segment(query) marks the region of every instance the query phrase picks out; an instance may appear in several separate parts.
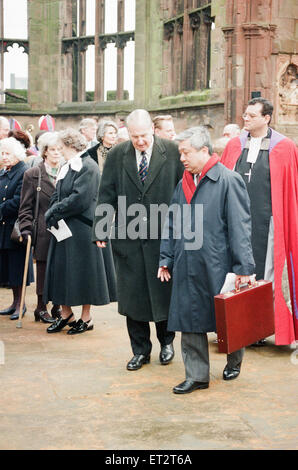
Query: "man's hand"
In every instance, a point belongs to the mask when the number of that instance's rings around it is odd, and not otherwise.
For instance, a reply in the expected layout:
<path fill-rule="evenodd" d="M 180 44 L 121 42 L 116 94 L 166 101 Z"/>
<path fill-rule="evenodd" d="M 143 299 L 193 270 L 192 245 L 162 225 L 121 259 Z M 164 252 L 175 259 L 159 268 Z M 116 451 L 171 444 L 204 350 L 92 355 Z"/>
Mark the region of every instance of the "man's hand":
<path fill-rule="evenodd" d="M 250 280 L 250 276 L 248 275 L 236 275 L 235 284 L 235 289 L 238 290 L 240 285 L 243 284 L 248 284 Z"/>
<path fill-rule="evenodd" d="M 96 243 L 97 247 L 101 248 L 105 248 L 107 246 L 107 242 L 100 241 L 96 241 Z"/>
<path fill-rule="evenodd" d="M 166 281 L 167 283 L 171 278 L 171 276 L 169 272 L 167 267 L 165 266 L 161 267 L 160 267 L 158 271 L 157 278 L 159 278 L 161 281 L 162 282 Z"/>

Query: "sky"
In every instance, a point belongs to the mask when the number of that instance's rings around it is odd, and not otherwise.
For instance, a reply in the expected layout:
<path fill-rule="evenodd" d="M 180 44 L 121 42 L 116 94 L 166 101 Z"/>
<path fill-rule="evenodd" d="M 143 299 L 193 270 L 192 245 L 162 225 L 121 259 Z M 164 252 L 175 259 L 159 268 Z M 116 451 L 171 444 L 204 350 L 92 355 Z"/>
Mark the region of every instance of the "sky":
<path fill-rule="evenodd" d="M 4 0 L 4 37 L 10 38 L 27 39 L 27 0 Z M 10 88 L 10 74 L 13 73 L 19 77 L 28 77 L 28 58 L 18 46 L 14 46 L 9 55 L 4 53 L 4 88 Z M 105 52 L 105 97 L 107 90 L 116 90 L 116 61 L 117 49 L 110 43 Z M 134 85 L 134 42 L 129 42 L 125 50 L 124 81 L 124 89 L 128 89 L 130 98 L 133 99 Z M 107 0 L 109 8 L 106 9 L 105 24 L 105 33 L 114 33 L 117 29 L 117 0 Z M 86 90 L 94 91 L 94 46 L 89 46 L 86 55 Z M 130 31 L 135 29 L 135 0 L 125 0 L 125 31 Z M 86 35 L 93 35 L 95 31 L 95 0 L 87 0 Z M 14 13 L 18 11 L 17 15 Z"/>

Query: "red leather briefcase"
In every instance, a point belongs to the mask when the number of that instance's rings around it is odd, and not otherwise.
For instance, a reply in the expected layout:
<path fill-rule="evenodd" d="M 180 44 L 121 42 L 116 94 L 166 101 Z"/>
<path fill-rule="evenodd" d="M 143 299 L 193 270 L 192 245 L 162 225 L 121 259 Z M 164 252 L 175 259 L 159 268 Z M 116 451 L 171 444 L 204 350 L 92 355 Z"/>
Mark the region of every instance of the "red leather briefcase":
<path fill-rule="evenodd" d="M 274 334 L 274 316 L 273 299 L 272 282 L 261 280 L 254 284 L 233 291 L 218 295 L 214 297 L 216 321 L 218 340 L 218 349 L 220 353 L 230 353 L 249 345 Z"/>

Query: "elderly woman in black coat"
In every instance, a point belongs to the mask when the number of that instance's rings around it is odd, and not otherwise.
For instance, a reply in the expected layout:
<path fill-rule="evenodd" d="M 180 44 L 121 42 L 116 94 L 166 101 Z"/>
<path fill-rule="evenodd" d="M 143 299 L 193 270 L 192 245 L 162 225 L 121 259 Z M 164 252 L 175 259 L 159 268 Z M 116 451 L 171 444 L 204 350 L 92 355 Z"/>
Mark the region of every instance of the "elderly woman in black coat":
<path fill-rule="evenodd" d="M 103 169 L 109 150 L 117 144 L 118 132 L 118 128 L 115 122 L 108 120 L 104 120 L 99 122 L 96 136 L 99 143 L 93 147 L 88 149 L 88 153 L 99 166 L 101 174 L 102 174 Z"/>
<path fill-rule="evenodd" d="M 49 207 L 51 197 L 55 190 L 56 180 L 62 159 L 58 136 L 58 132 L 46 132 L 40 139 L 40 149 L 42 160 L 39 164 L 28 169 L 24 175 L 19 214 L 19 218 L 20 228 L 23 238 L 27 240 L 29 233 L 32 237 L 35 212 L 37 208 L 36 227 L 36 238 L 33 255 L 36 261 L 36 284 L 37 306 L 34 312 L 35 321 L 41 321 L 44 323 L 52 323 L 54 319 L 59 317 L 61 311 L 59 305 L 54 305 L 51 310 L 51 315 L 48 313 L 46 304 L 43 301 L 43 296 L 45 273 L 47 257 L 51 234 L 47 230 L 44 215 Z"/>
<path fill-rule="evenodd" d="M 13 137 L 0 140 L 0 147 L 1 159 L 4 167 L 0 172 L 0 285 L 11 287 L 13 294 L 13 303 L 7 308 L 0 311 L 0 315 L 10 315 L 10 320 L 15 320 L 19 318 L 21 296 L 26 249 L 25 245 L 18 244 L 11 240 L 11 236 L 16 218 L 17 220 L 20 201 L 21 191 L 24 173 L 27 168 L 24 162 L 26 156 L 25 147 Z M 27 285 L 34 281 L 32 258 L 30 257 L 28 270 Z M 26 311 L 25 305 L 22 313 Z"/>
<path fill-rule="evenodd" d="M 70 237 L 58 242 L 54 236 L 51 241 L 47 263 L 44 297 L 45 302 L 51 301 L 62 306 L 62 316 L 47 328 L 48 333 L 54 333 L 60 331 L 67 325 L 72 327 L 67 334 L 78 334 L 94 328 L 90 314 L 90 305 L 104 305 L 116 300 L 115 274 L 111 250 L 104 257 L 102 250 L 92 243 L 91 236 L 92 223 L 96 205 L 100 174 L 98 166 L 86 152 L 87 143 L 85 138 L 78 131 L 68 129 L 59 133 L 62 153 L 67 163 L 62 167 L 57 179 L 56 190 L 51 199 L 50 207 L 45 216 L 48 227 L 58 227 L 58 223 L 62 218 L 66 223 L 71 233 Z M 76 322 L 71 306 L 82 306 L 81 318 Z"/>

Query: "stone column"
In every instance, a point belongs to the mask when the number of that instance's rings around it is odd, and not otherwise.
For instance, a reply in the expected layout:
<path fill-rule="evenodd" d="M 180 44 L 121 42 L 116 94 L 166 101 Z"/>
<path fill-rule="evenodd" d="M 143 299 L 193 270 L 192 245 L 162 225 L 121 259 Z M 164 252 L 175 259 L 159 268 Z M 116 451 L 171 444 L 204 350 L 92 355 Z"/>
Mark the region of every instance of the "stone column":
<path fill-rule="evenodd" d="M 62 29 L 60 26 L 60 0 L 36 0 L 28 2 L 28 23 L 30 42 L 28 100 L 31 106 L 32 110 L 39 110 L 42 112 L 51 112 L 61 100 L 61 49 Z"/>
<path fill-rule="evenodd" d="M 272 9 L 272 4 L 271 0 L 265 0 L 261 2 L 257 2 L 252 0 L 235 0 L 232 2 L 228 2 L 227 7 L 226 26 L 222 28 L 226 39 L 226 95 L 225 114 L 226 122 L 232 122 L 237 123 L 242 126 L 243 123 L 241 117 L 246 105 L 250 98 L 253 91 L 259 91 L 264 98 L 273 99 L 273 75 L 274 71 L 272 65 L 273 39 L 276 26 L 271 23 Z"/>
<path fill-rule="evenodd" d="M 78 101 L 83 102 L 85 101 L 86 93 L 86 52 L 87 48 L 80 40 L 78 48 L 78 57 L 77 61 L 78 65 Z M 86 36 L 86 0 L 80 0 L 79 9 L 79 36 Z"/>
<path fill-rule="evenodd" d="M 116 100 L 123 100 L 124 96 L 123 97 L 124 89 L 124 48 L 127 43 L 119 41 L 116 45 L 117 49 L 117 83 Z M 117 32 L 124 31 L 124 0 L 118 0 L 118 23 Z"/>
<path fill-rule="evenodd" d="M 100 43 L 99 35 L 104 33 L 104 20 L 105 16 L 104 5 L 104 0 L 96 0 L 96 8 L 95 15 L 96 13 L 95 32 L 95 98 L 94 96 L 95 101 L 104 101 L 104 52 L 105 48 Z"/>

